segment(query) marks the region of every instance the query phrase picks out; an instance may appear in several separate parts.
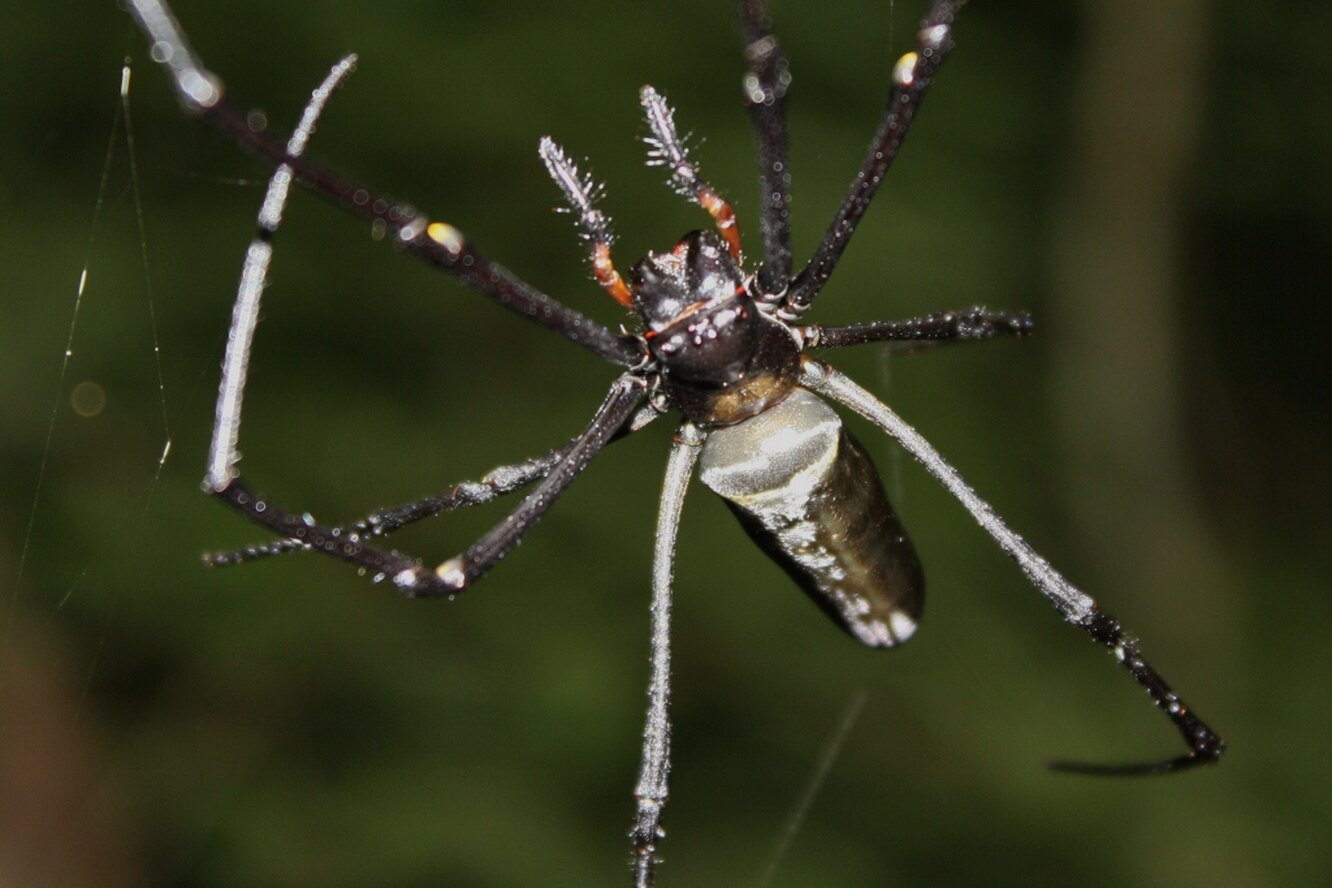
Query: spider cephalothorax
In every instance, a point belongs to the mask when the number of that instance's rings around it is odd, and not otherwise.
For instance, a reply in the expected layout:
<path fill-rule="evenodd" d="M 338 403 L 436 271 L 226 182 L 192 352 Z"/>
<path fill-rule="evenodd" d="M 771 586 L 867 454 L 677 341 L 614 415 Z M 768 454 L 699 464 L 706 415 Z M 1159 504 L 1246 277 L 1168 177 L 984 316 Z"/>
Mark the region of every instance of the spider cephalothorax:
<path fill-rule="evenodd" d="M 764 312 L 745 287 L 740 268 L 717 231 L 691 231 L 670 253 L 649 255 L 634 266 L 629 276 L 634 305 L 646 324 L 645 342 L 661 374 L 662 388 L 669 402 L 692 420 L 706 426 L 728 425 L 756 415 L 784 398 L 797 383 L 799 347 L 789 327 Z"/>

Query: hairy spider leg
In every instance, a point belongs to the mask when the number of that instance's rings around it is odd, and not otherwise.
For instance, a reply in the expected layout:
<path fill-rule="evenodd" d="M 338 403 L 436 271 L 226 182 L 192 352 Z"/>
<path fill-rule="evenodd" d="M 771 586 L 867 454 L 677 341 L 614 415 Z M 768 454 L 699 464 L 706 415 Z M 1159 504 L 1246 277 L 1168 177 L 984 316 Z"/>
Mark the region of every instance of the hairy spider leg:
<path fill-rule="evenodd" d="M 698 166 L 690 159 L 685 142 L 678 134 L 674 119 L 674 111 L 662 95 L 648 84 L 640 89 L 640 100 L 651 135 L 645 141 L 649 147 L 648 165 L 665 167 L 669 172 L 668 183 L 677 194 L 697 204 L 709 213 L 726 244 L 731 257 L 737 264 L 741 262 L 741 237 L 733 209 L 701 175 Z"/>
<path fill-rule="evenodd" d="M 611 248 L 614 238 L 609 219 L 595 204 L 605 192 L 604 183 L 597 182 L 590 174 L 582 173 L 561 148 L 548 135 L 540 140 L 538 151 L 550 175 L 564 195 L 569 205 L 568 209 L 576 216 L 576 223 L 587 246 L 595 279 L 616 301 L 626 308 L 633 308 L 632 294 L 628 286 L 614 266 L 611 256 Z"/>

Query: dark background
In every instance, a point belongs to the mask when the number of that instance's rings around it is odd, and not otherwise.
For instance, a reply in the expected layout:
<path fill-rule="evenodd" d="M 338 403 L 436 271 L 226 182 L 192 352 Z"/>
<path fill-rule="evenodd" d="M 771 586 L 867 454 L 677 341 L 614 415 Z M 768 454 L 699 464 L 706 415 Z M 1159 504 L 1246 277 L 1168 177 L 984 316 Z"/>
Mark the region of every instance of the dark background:
<path fill-rule="evenodd" d="M 931 592 L 923 631 L 900 652 L 863 651 L 832 627 L 750 543 L 715 497 L 695 489 L 685 509 L 676 597 L 674 770 L 662 885 L 757 885 L 779 834 L 848 708 L 864 703 L 771 884 L 1314 885 L 1330 879 L 1327 317 L 1332 138 L 1326 3 L 974 3 L 958 20 L 955 51 L 813 319 L 833 324 L 980 304 L 1031 309 L 1037 337 L 889 359 L 869 346 L 834 358 L 917 426 L 1037 548 L 1141 636 L 1147 655 L 1232 746 L 1222 766 L 1172 779 L 1100 781 L 1050 775 L 1045 758 L 1148 759 L 1179 749 L 1177 736 L 1109 657 L 1060 620 L 953 501 L 879 435 L 858 424 L 926 563 Z M 126 14 L 106 3 L 29 5 L 0 33 L 0 264 L 5 274 L 0 395 L 0 883 L 19 885 L 622 885 L 645 692 L 649 551 L 671 420 L 611 449 L 481 587 L 454 604 L 405 602 L 342 565 L 305 554 L 239 569 L 206 571 L 197 555 L 264 536 L 198 493 L 231 300 L 264 173 L 179 108 Z M 181 3 L 176 8 L 197 49 L 242 104 L 262 106 L 284 131 L 331 62 L 354 49 L 362 65 L 328 110 L 311 153 L 457 224 L 485 251 L 542 289 L 612 325 L 626 319 L 594 284 L 534 148 L 549 133 L 606 180 L 622 266 L 706 221 L 644 168 L 636 88 L 649 81 L 671 97 L 709 178 L 734 201 L 752 251 L 758 245 L 752 137 L 739 99 L 740 43 L 728 3 Z M 281 234 L 246 404 L 243 469 L 262 490 L 331 522 L 432 491 L 557 444 L 581 428 L 614 374 L 590 356 L 404 257 L 319 201 L 298 193 Z M 796 78 L 790 102 L 797 254 L 811 251 L 858 164 L 924 3 L 790 2 L 773 9 Z M 433 563 L 459 550 L 504 513 L 491 507 L 412 530 L 400 543 Z M 123 136 L 99 192 L 124 57 L 133 60 L 132 122 L 142 228 Z M 105 393 L 100 413 L 79 417 L 70 398 L 87 381 Z M 84 263 L 89 273 L 65 374 L 60 368 Z"/>

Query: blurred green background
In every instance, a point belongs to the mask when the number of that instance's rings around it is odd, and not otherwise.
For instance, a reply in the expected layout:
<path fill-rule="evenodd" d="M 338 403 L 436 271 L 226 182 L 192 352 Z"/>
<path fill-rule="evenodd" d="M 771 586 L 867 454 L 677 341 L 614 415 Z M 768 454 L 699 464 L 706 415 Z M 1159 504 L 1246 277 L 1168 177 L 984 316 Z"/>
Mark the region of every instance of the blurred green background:
<path fill-rule="evenodd" d="M 805 885 L 1316 885 L 1331 881 L 1328 433 L 1326 314 L 1332 195 L 1331 13 L 1325 3 L 1091 1 L 1060 4 L 973 3 L 904 153 L 811 318 L 833 324 L 980 304 L 1031 309 L 1037 337 L 890 359 L 869 346 L 834 358 L 920 428 L 1036 547 L 1140 635 L 1147 655 L 1232 746 L 1223 766 L 1170 779 L 1098 781 L 1048 774 L 1045 758 L 1147 759 L 1179 749 L 1171 727 L 1103 652 L 1064 624 L 939 487 L 871 430 L 860 427 L 928 568 L 930 606 L 922 633 L 900 652 L 863 651 L 832 627 L 750 543 L 718 500 L 697 489 L 686 504 L 676 596 L 674 761 L 662 885 Z M 307 555 L 232 570 L 204 570 L 198 553 L 264 537 L 198 491 L 232 296 L 264 173 L 180 109 L 125 14 L 108 0 L 78 10 L 29 3 L 0 33 L 0 209 L 6 305 L 0 325 L 0 590 L 0 885 L 623 885 L 646 680 L 648 573 L 656 500 L 672 425 L 668 420 L 605 453 L 528 540 L 474 592 L 455 604 L 405 602 L 342 565 Z M 627 320 L 593 283 L 534 148 L 549 133 L 606 180 L 622 266 L 706 221 L 644 168 L 636 88 L 649 81 L 670 96 L 711 180 L 733 200 L 752 248 L 758 245 L 752 136 L 739 97 L 740 43 L 729 3 L 227 3 L 181 0 L 176 9 L 199 52 L 243 104 L 260 106 L 285 130 L 332 61 L 355 49 L 362 65 L 329 107 L 311 153 L 459 225 L 482 249 L 542 289 L 612 325 Z M 274 498 L 333 522 L 443 487 L 560 443 L 583 425 L 613 375 L 593 358 L 409 260 L 309 195 L 296 195 L 281 235 L 246 404 L 244 471 Z M 859 161 L 924 3 L 774 2 L 775 24 L 791 58 L 795 243 L 811 251 Z M 504 513 L 491 507 L 412 530 L 400 544 L 433 562 L 457 551 Z M 864 701 L 784 857 L 772 850 L 840 722 Z M 118 136 L 98 203 L 124 58 L 132 59 L 132 153 Z M 65 376 L 60 369 L 84 264 L 89 272 Z"/>

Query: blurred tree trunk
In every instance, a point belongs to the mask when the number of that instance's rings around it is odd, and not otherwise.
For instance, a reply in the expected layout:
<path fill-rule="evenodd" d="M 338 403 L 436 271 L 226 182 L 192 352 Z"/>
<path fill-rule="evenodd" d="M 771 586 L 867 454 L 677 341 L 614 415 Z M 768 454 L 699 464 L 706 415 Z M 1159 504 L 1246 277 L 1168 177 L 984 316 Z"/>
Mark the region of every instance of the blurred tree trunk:
<path fill-rule="evenodd" d="M 67 657 L 46 627 L 17 609 L 11 611 L 7 637 L 0 645 L 0 886 L 21 888 L 115 888 L 145 883 L 136 855 L 134 831 L 122 801 L 124 793 L 98 744 L 99 722 L 70 667 Z"/>
<path fill-rule="evenodd" d="M 1184 613 L 1200 609 L 1218 592 L 1223 572 L 1205 513 L 1199 508 L 1189 464 L 1181 367 L 1190 329 L 1180 314 L 1180 245 L 1187 169 L 1196 150 L 1202 101 L 1207 8 L 1201 0 L 1086 0 L 1083 5 L 1087 46 L 1074 94 L 1073 148 L 1054 219 L 1053 271 L 1056 313 L 1050 334 L 1055 357 L 1052 373 L 1066 496 L 1081 544 L 1099 563 L 1098 578 L 1117 587 L 1110 599 L 1124 601 L 1129 593 L 1166 589 Z"/>

